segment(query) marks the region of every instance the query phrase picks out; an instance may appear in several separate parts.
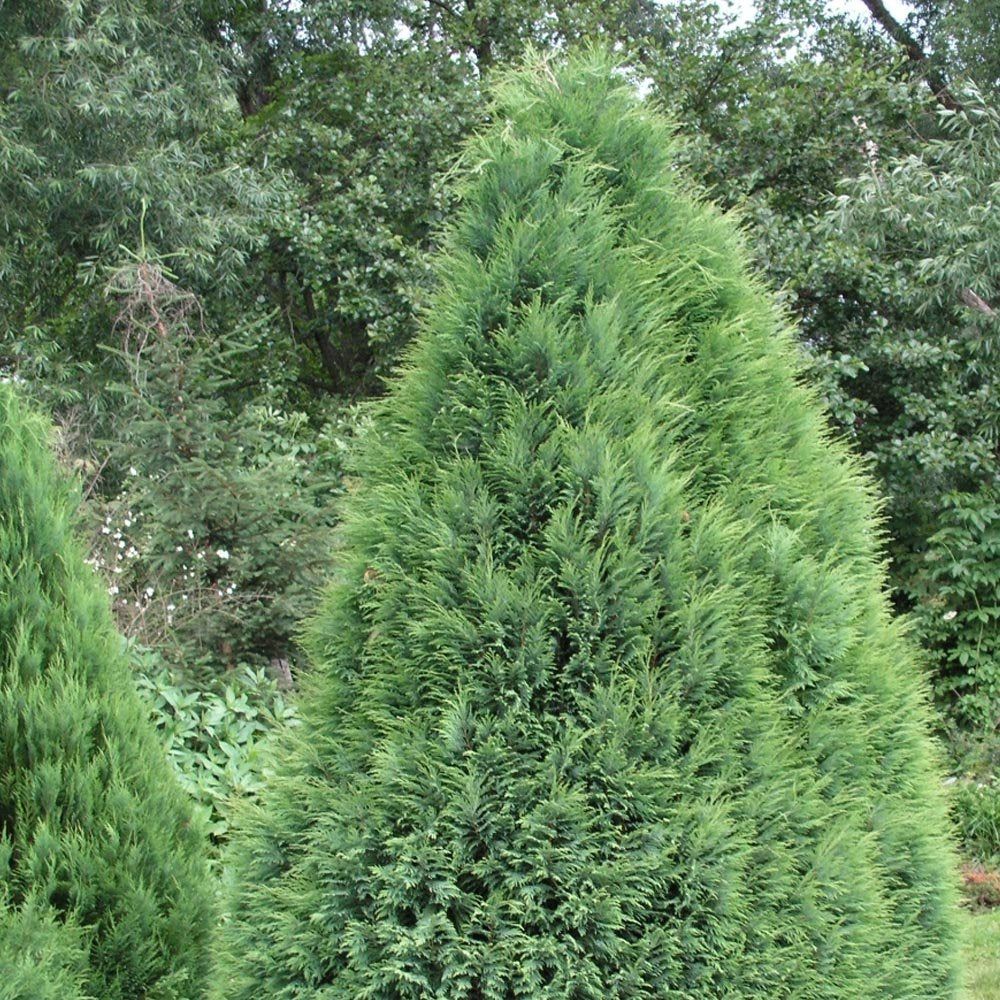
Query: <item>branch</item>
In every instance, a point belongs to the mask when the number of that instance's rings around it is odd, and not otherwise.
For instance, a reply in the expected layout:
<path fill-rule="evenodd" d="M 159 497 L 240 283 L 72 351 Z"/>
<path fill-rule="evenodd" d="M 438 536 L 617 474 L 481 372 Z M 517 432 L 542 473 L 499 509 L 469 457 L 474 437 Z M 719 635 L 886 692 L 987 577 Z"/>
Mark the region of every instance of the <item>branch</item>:
<path fill-rule="evenodd" d="M 442 0 L 428 0 L 429 4 L 447 13 L 457 20 L 460 16 L 457 11 Z"/>
<path fill-rule="evenodd" d="M 997 315 L 996 311 L 970 288 L 966 288 L 961 291 L 959 296 L 961 300 L 966 306 L 987 316 L 994 317 Z"/>
<path fill-rule="evenodd" d="M 905 51 L 909 59 L 921 68 L 925 79 L 935 98 L 942 106 L 951 111 L 960 111 L 963 107 L 951 92 L 943 76 L 933 68 L 927 55 L 919 43 L 900 22 L 895 19 L 881 0 L 862 0 L 873 17 L 882 27 Z"/>

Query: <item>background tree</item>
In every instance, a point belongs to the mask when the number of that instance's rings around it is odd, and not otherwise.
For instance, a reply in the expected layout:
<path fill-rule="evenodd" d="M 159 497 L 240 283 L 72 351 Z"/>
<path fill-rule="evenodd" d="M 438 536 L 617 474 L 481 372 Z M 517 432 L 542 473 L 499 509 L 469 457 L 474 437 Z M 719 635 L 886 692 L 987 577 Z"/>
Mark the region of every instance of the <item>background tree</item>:
<path fill-rule="evenodd" d="M 316 0 L 310 3 L 247 13 L 243 6 L 213 5 L 210 33 L 244 69 L 237 91 L 258 96 L 241 104 L 248 116 L 244 132 L 248 163 L 283 168 L 296 179 L 292 201 L 270 229 L 268 250 L 258 261 L 263 310 L 276 310 L 284 329 L 310 350 L 304 361 L 307 383 L 340 395 L 374 394 L 412 333 L 415 309 L 427 295 L 429 276 L 424 263 L 436 226 L 449 209 L 439 178 L 447 171 L 463 138 L 482 121 L 481 79 L 492 70 L 518 57 L 527 41 L 541 47 L 559 47 L 592 37 L 615 41 L 625 62 L 665 64 L 692 44 L 713 5 L 687 2 L 677 14 L 647 3 L 473 3 L 387 2 L 359 4 L 353 0 Z M 243 58 L 243 52 L 267 53 L 264 61 Z"/>
<path fill-rule="evenodd" d="M 257 244 L 261 213 L 275 200 L 274 188 L 246 167 L 224 161 L 225 132 L 239 119 L 210 48 L 197 38 L 185 6 L 163 0 L 44 0 L 30 4 L 4 4 L 0 9 L 0 331 L 4 367 L 18 369 L 37 392 L 62 390 L 70 398 L 82 399 L 81 379 L 99 358 L 95 345 L 108 340 L 113 313 L 101 292 L 101 267 L 121 262 L 123 246 L 166 254 L 188 289 L 234 295 L 243 279 L 249 251 Z M 95 406 L 99 403 L 100 375 L 85 381 Z M 56 385 L 59 371 L 67 373 L 62 386 Z"/>
<path fill-rule="evenodd" d="M 330 569 L 330 536 L 336 522 L 333 500 L 342 490 L 340 461 L 352 426 L 331 420 L 318 432 L 304 413 L 280 408 L 267 392 L 236 382 L 255 356 L 255 333 L 205 335 L 198 298 L 174 284 L 159 260 L 141 260 L 115 270 L 109 287 L 120 308 L 116 329 L 120 349 L 107 352 L 105 370 L 114 404 L 113 436 L 92 443 L 105 457 L 88 509 L 93 538 L 92 560 L 106 578 L 122 634 L 155 651 L 184 678 L 204 681 L 242 665 L 263 668 L 278 662 L 286 674 L 298 660 L 293 636 Z"/>
<path fill-rule="evenodd" d="M 27 413 L 6 384 L 0 393 L 0 692 L 0 955 L 24 949 L 5 965 L 4 989 L 20 981 L 18 998 L 51 995 L 58 986 L 68 995 L 106 1000 L 196 1000 L 206 994 L 213 890 L 206 880 L 202 831 L 192 821 L 190 803 L 171 777 L 163 752 L 129 677 L 121 641 L 114 628 L 105 597 L 75 538 L 75 493 L 56 468 L 43 422 Z"/>

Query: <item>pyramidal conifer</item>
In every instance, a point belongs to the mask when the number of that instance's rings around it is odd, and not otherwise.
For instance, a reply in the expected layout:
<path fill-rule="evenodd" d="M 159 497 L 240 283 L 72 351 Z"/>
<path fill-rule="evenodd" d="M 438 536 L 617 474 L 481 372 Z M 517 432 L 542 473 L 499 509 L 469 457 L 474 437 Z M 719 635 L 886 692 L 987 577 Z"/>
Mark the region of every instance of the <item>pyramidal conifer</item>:
<path fill-rule="evenodd" d="M 186 797 L 174 781 L 167 760 L 132 684 L 104 590 L 75 540 L 75 494 L 50 453 L 48 428 L 19 402 L 9 385 L 0 385 L 0 998 L 8 1000 L 196 1000 L 206 994 L 212 892 L 203 861 L 203 845 Z"/>
<path fill-rule="evenodd" d="M 438 289 L 415 345 L 361 450 L 359 487 L 349 501 L 341 569 L 307 635 L 316 673 L 303 697 L 304 724 L 283 747 L 277 774 L 235 846 L 222 995 L 241 1000 L 639 998 L 853 1000 L 954 997 L 952 862 L 918 656 L 887 609 L 874 490 L 842 445 L 830 439 L 816 395 L 800 384 L 801 362 L 776 303 L 751 276 L 735 225 L 689 191 L 675 169 L 671 129 L 624 86 L 604 59 L 591 55 L 554 66 L 539 60 L 498 83 L 490 127 L 467 147 L 461 205 L 437 261 Z"/>

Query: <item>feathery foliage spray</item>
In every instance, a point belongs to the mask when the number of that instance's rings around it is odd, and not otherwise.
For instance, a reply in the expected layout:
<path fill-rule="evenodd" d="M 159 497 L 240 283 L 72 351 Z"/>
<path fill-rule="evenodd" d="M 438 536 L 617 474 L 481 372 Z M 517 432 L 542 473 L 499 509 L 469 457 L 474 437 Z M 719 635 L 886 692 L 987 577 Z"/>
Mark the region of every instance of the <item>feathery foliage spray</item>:
<path fill-rule="evenodd" d="M 0 385 L 0 995 L 5 1000 L 195 1000 L 206 994 L 212 886 L 206 881 L 202 837 L 192 825 L 191 805 L 170 774 L 168 763 L 132 684 L 103 589 L 74 536 L 75 496 L 51 454 L 46 426 L 24 408 L 9 385 Z"/>
<path fill-rule="evenodd" d="M 674 169 L 670 127 L 635 99 L 602 57 L 586 56 L 556 67 L 537 61 L 498 83 L 491 127 L 467 147 L 461 207 L 437 261 L 439 288 L 414 349 L 360 455 L 362 483 L 349 503 L 342 568 L 307 636 L 316 673 L 302 703 L 306 721 L 285 747 L 278 773 L 236 847 L 223 995 L 233 998 L 455 998 L 797 998 L 801 1000 L 941 999 L 954 996 L 951 861 L 917 655 L 886 609 L 873 488 L 841 445 L 828 438 L 822 406 L 798 381 L 800 361 L 775 303 L 750 277 L 735 226 L 688 191 Z"/>

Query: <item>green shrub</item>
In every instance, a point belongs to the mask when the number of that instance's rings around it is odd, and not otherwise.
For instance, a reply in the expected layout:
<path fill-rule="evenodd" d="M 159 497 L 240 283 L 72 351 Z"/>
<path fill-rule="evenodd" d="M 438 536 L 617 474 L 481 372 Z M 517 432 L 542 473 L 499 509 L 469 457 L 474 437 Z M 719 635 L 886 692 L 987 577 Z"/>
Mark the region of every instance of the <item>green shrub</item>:
<path fill-rule="evenodd" d="M 257 385 L 241 391 L 239 371 L 245 371 L 261 345 L 249 333 L 245 344 L 232 335 L 209 338 L 197 326 L 198 302 L 173 285 L 166 273 L 148 262 L 116 272 L 112 287 L 123 297 L 119 331 L 124 348 L 111 355 L 109 394 L 117 398 L 116 419 L 102 445 L 107 457 L 90 505 L 94 541 L 91 559 L 107 578 L 121 632 L 145 646 L 156 649 L 171 666 L 203 681 L 243 662 L 265 667 L 272 659 L 295 660 L 293 632 L 309 609 L 330 562 L 329 537 L 335 520 L 332 499 L 341 491 L 340 460 L 351 425 L 348 419 L 331 420 L 318 432 L 302 413 L 286 412 L 270 404 Z"/>
<path fill-rule="evenodd" d="M 933 654 L 937 668 L 935 692 L 948 717 L 970 733 L 993 731 L 1000 716 L 1000 503 L 994 490 L 985 488 L 975 493 L 945 495 L 937 531 L 928 539 L 922 565 L 908 575 L 907 597 L 915 606 L 921 638 Z"/>
<path fill-rule="evenodd" d="M 950 748 L 953 754 L 952 777 L 947 780 L 950 790 L 952 811 L 964 858 L 990 865 L 1000 864 L 1000 739 L 995 732 L 964 729 L 952 726 L 948 733 Z"/>
<path fill-rule="evenodd" d="M 0 900 L 0 965 L 4 975 L 0 983 L 0 1000 L 89 1000 L 85 985 L 88 965 L 86 939 L 80 928 L 60 921 L 47 906 L 40 911 L 29 906 L 10 908 L 8 900 Z"/>
<path fill-rule="evenodd" d="M 282 739 L 276 775 L 245 819 L 232 856 L 232 892 L 220 994 L 228 998 L 472 998 L 807 997 L 819 1000 L 955 997 L 954 865 L 918 655 L 887 610 L 874 491 L 840 444 L 830 441 L 817 397 L 796 383 L 802 364 L 775 306 L 748 275 L 733 224 L 692 196 L 678 178 L 669 127 L 635 101 L 603 60 L 587 58 L 564 68 L 538 63 L 500 83 L 489 130 L 468 148 L 461 208 L 436 266 L 440 285 L 404 372 L 385 401 L 359 455 L 360 486 L 348 499 L 340 570 L 307 634 L 315 669 L 299 702 L 303 725 Z"/>
<path fill-rule="evenodd" d="M 134 688 L 105 597 L 74 536 L 76 497 L 56 468 L 44 426 L 21 407 L 8 385 L 0 385 L 0 918 L 0 954 L 12 948 L 23 957 L 2 969 L 0 992 L 26 999 L 52 995 L 110 1000 L 193 1000 L 204 995 L 212 920 L 202 833 L 175 782 Z"/>
<path fill-rule="evenodd" d="M 146 650 L 138 657 L 136 681 L 140 694 L 149 706 L 154 723 L 181 785 L 196 802 L 196 812 L 216 843 L 222 843 L 228 836 L 232 806 L 240 798 L 257 793 L 263 784 L 266 738 L 277 729 L 297 724 L 296 712 L 276 678 L 269 677 L 264 670 L 245 666 L 225 676 L 216 678 L 207 686 L 194 686 L 165 667 L 156 655 Z"/>
<path fill-rule="evenodd" d="M 956 780 L 953 792 L 954 802 L 953 808 L 959 837 L 966 854 L 980 860 L 995 862 L 1000 861 L 1000 778 L 992 776 L 983 778 L 964 778 Z"/>

